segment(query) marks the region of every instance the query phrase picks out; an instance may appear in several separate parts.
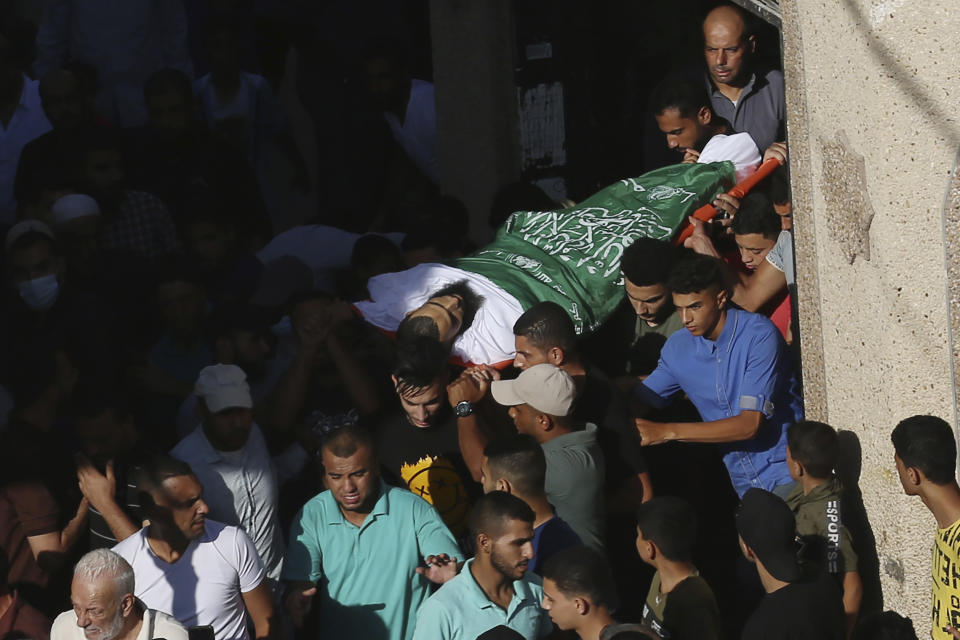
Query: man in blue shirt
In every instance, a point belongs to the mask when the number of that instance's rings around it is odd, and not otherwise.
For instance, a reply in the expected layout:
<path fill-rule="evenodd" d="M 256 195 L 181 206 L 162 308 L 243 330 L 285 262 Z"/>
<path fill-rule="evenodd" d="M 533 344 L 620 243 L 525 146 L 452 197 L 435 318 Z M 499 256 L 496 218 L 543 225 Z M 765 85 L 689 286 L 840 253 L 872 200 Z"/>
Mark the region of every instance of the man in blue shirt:
<path fill-rule="evenodd" d="M 786 346 L 773 324 L 761 315 L 729 308 L 729 294 L 725 277 L 725 265 L 717 259 L 695 254 L 682 260 L 671 275 L 668 285 L 676 308 L 686 329 L 672 334 L 664 346 L 657 369 L 634 389 L 635 396 L 644 403 L 659 408 L 665 406 L 673 394 L 682 390 L 696 407 L 703 421 L 691 423 L 656 423 L 640 418 L 636 422 L 644 447 L 672 441 L 718 443 L 735 490 L 741 496 L 752 486 L 772 491 L 791 482 L 786 463 L 786 427 L 804 417 L 797 381 Z"/>
<path fill-rule="evenodd" d="M 287 583 L 284 605 L 296 626 L 302 625 L 314 596 L 320 591 L 319 638 L 362 638 L 372 640 L 411 640 L 416 613 L 429 594 L 430 582 L 441 583 L 455 576 L 458 550 L 455 540 L 432 505 L 407 490 L 387 486 L 379 477 L 379 466 L 372 437 L 359 426 L 345 426 L 327 436 L 322 447 L 323 472 L 328 489 L 309 500 L 294 520 L 281 578 Z"/>

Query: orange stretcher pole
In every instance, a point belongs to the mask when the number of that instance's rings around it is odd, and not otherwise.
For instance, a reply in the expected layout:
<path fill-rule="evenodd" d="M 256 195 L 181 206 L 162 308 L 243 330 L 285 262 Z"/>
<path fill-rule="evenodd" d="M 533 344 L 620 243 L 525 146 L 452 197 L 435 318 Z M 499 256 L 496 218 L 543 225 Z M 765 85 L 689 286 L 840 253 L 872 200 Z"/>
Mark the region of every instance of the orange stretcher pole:
<path fill-rule="evenodd" d="M 727 194 L 740 200 L 760 182 L 771 174 L 782 164 L 778 158 L 771 158 L 760 165 L 756 172 L 730 189 Z M 705 222 L 712 220 L 718 213 L 718 209 L 711 204 L 707 204 L 696 210 L 692 216 Z M 693 227 L 689 220 L 685 220 L 680 227 L 674 240 L 675 245 L 682 246 L 684 241 L 693 234 Z"/>

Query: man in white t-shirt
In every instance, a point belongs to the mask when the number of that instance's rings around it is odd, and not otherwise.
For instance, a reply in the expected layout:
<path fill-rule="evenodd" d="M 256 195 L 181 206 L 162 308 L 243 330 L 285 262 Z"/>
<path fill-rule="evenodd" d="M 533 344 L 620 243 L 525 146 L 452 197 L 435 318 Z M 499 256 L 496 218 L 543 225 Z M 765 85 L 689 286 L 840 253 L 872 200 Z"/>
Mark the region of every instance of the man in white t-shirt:
<path fill-rule="evenodd" d="M 168 456 L 157 456 L 142 466 L 137 480 L 143 513 L 151 523 L 113 548 L 133 566 L 137 581 L 136 596 L 149 607 L 169 614 L 186 626 L 211 625 L 217 640 L 250 640 L 245 619 L 249 613 L 257 638 L 269 637 L 274 610 L 271 592 L 265 579 L 265 570 L 254 545 L 242 529 L 206 519 L 209 509 L 202 497 L 203 488 L 187 464 Z"/>
<path fill-rule="evenodd" d="M 196 411 L 200 424 L 173 448 L 170 455 L 189 464 L 204 489 L 204 501 L 209 508 L 211 517 L 221 522 L 241 527 L 252 540 L 270 578 L 274 580 L 279 578 L 284 548 L 276 510 L 279 494 L 275 470 L 261 430 L 253 421 L 253 403 L 246 375 L 240 367 L 230 364 L 217 364 L 206 367 L 199 373 L 194 390 L 197 400 Z"/>
<path fill-rule="evenodd" d="M 151 640 L 155 639 L 174 640 L 188 640 L 188 632 L 183 625 L 167 614 L 147 608 L 134 596 L 135 588 L 134 571 L 127 561 L 114 552 L 104 548 L 100 548 L 85 554 L 76 565 L 71 586 L 71 602 L 74 608 L 59 615 L 53 625 L 49 635 L 52 640 Z"/>

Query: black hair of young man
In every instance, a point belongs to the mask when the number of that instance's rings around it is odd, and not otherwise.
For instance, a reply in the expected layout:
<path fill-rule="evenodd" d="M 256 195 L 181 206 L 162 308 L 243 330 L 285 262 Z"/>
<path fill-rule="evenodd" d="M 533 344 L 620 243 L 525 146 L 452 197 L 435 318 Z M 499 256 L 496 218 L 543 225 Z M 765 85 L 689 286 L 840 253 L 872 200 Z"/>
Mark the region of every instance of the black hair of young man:
<path fill-rule="evenodd" d="M 652 101 L 653 114 L 659 115 L 670 109 L 676 109 L 683 118 L 695 117 L 704 106 L 712 110 L 712 105 L 706 89 L 702 81 L 698 81 L 693 77 L 673 75 L 663 80 L 654 90 Z"/>
<path fill-rule="evenodd" d="M 638 287 L 642 287 L 665 284 L 681 253 L 679 249 L 669 242 L 647 237 L 640 237 L 626 248 L 621 258 L 620 268 L 627 280 Z"/>
<path fill-rule="evenodd" d="M 448 354 L 446 350 L 439 342 L 434 339 L 423 337 L 415 337 L 409 340 L 398 344 L 396 356 L 396 362 L 393 373 L 397 380 L 396 389 L 402 396 L 427 387 L 437 380 L 446 377 L 449 373 Z"/>
<path fill-rule="evenodd" d="M 565 549 L 552 555 L 544 565 L 542 577 L 553 581 L 561 593 L 568 597 L 585 596 L 596 606 L 603 606 L 612 611 L 618 606 L 618 595 L 610 568 L 604 556 L 595 550 L 582 546 L 578 546 Z"/>
<path fill-rule="evenodd" d="M 481 532 L 493 537 L 499 536 L 506 521 L 519 520 L 532 524 L 535 520 L 535 513 L 522 499 L 501 491 L 493 491 L 480 497 L 471 508 L 469 522 L 469 531 L 474 541 Z"/>
<path fill-rule="evenodd" d="M 693 253 L 685 256 L 678 262 L 668 279 L 667 286 L 673 293 L 684 294 L 698 293 L 714 287 L 729 290 L 728 280 L 729 272 L 725 264 L 720 260 L 713 257 Z"/>
<path fill-rule="evenodd" d="M 754 192 L 746 196 L 741 202 L 741 206 L 731 224 L 734 235 L 759 234 L 770 240 L 776 240 L 782 230 L 781 218 L 776 212 L 773 203 L 768 196 L 760 192 Z"/>
<path fill-rule="evenodd" d="M 833 427 L 824 423 L 815 421 L 800 421 L 788 427 L 787 436 L 787 442 L 793 459 L 802 464 L 807 473 L 813 478 L 820 479 L 829 477 L 836 465 L 839 447 L 837 432 Z"/>
<path fill-rule="evenodd" d="M 938 417 L 926 415 L 916 415 L 901 421 L 895 428 L 891 437 L 897 456 L 902 460 L 905 466 L 919 469 L 930 482 L 940 485 L 949 484 L 955 480 L 957 449 L 953 429 L 947 422 Z"/>
<path fill-rule="evenodd" d="M 669 496 L 653 498 L 639 507 L 637 513 L 637 525 L 645 540 L 653 542 L 667 559 L 677 562 L 691 562 L 699 523 L 696 512 L 690 504 L 681 498 Z"/>
<path fill-rule="evenodd" d="M 546 462 L 542 447 L 534 438 L 528 435 L 517 434 L 503 438 L 499 438 L 492 441 L 483 449 L 492 475 L 507 477 L 521 495 L 532 496 L 545 491 Z"/>
<path fill-rule="evenodd" d="M 519 317 L 515 323 L 513 329 L 514 335 L 524 337 L 537 349 L 546 350 L 557 347 L 569 354 L 575 353 L 577 346 L 577 336 L 573 322 L 565 310 L 555 302 L 549 301 L 542 301 L 532 306 Z"/>

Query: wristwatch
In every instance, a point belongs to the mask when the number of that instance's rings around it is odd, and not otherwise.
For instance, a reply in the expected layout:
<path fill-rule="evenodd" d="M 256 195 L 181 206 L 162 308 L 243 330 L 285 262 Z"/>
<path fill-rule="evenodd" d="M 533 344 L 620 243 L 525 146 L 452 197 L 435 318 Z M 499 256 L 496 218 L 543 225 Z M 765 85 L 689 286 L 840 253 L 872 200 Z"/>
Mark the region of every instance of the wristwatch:
<path fill-rule="evenodd" d="M 455 415 L 459 418 L 464 418 L 469 416 L 473 414 L 474 409 L 473 404 L 467 401 L 462 401 L 456 404 L 454 411 L 455 411 Z"/>

